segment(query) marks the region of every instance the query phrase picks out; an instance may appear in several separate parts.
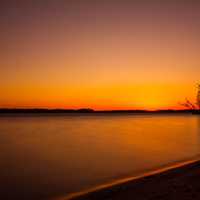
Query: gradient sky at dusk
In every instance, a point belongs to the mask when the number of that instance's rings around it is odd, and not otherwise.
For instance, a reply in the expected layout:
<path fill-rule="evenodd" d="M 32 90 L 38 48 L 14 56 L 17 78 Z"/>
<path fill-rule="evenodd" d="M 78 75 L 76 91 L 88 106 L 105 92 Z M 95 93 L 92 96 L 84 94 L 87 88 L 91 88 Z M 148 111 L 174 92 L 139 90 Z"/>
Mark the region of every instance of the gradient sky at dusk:
<path fill-rule="evenodd" d="M 0 8 L 0 107 L 37 107 L 60 108 L 74 108 L 89 107 L 95 109 L 144 109 L 179 108 L 179 103 L 187 97 L 191 100 L 195 100 L 195 87 L 200 77 L 200 3 L 196 1 L 133 1 L 119 0 L 113 1 L 109 0 L 105 1 L 69 0 L 23 0 L 14 1 L 1 1 Z"/>

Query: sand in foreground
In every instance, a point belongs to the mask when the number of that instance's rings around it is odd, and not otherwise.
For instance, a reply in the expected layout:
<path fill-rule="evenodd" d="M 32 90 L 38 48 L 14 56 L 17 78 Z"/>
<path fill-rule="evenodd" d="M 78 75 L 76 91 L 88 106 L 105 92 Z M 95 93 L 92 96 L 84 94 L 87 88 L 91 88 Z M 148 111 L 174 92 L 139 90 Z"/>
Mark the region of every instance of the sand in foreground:
<path fill-rule="evenodd" d="M 152 175 L 136 180 L 130 181 L 126 183 L 118 185 L 105 189 L 90 193 L 74 199 L 79 200 L 128 200 L 132 199 L 139 200 L 178 200 L 176 199 L 185 200 L 196 200 L 200 199 L 200 160 L 195 162 L 184 166 L 169 170 L 165 172 L 158 174 Z"/>

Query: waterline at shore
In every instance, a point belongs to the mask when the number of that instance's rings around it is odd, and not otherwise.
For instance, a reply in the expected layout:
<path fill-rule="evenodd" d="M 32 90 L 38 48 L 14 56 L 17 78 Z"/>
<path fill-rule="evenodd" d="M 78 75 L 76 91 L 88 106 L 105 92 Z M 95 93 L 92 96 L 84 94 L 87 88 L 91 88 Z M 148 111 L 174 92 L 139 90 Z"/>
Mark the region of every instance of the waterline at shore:
<path fill-rule="evenodd" d="M 106 184 L 84 191 L 76 193 L 70 195 L 65 197 L 58 198 L 55 200 L 92 200 L 117 199 L 115 200 L 124 199 L 128 199 L 137 198 L 137 200 L 149 199 L 160 199 L 163 195 L 168 199 L 173 199 L 173 197 L 168 198 L 167 197 L 166 194 L 171 195 L 181 195 L 180 198 L 184 199 L 183 195 L 190 199 L 190 196 L 188 187 L 197 191 L 200 187 L 199 183 L 192 184 L 195 178 L 199 180 L 200 176 L 200 161 L 196 159 L 192 159 L 194 160 L 185 161 L 169 166 L 149 172 L 140 175 L 135 177 L 131 177 L 120 180 L 110 183 Z M 188 177 L 192 178 L 188 183 Z M 196 193 L 200 198 L 200 192 Z M 185 193 L 187 190 L 187 196 Z M 191 198 L 192 199 L 193 191 Z"/>

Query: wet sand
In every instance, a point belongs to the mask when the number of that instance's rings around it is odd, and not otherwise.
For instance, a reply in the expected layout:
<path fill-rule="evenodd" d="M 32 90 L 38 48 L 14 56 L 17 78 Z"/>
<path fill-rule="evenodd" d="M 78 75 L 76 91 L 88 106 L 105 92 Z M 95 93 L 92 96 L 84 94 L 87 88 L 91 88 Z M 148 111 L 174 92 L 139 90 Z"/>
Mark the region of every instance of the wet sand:
<path fill-rule="evenodd" d="M 193 161 L 186 164 L 183 164 L 177 167 L 167 169 L 163 172 L 157 172 L 138 179 L 128 181 L 124 183 L 119 184 L 109 187 L 105 188 L 76 197 L 70 199 L 79 200 L 129 200 L 133 199 L 138 200 L 175 200 L 179 199 L 184 200 L 196 200 L 200 199 L 200 161 Z M 62 198 L 62 200 L 68 199 L 70 198 Z"/>

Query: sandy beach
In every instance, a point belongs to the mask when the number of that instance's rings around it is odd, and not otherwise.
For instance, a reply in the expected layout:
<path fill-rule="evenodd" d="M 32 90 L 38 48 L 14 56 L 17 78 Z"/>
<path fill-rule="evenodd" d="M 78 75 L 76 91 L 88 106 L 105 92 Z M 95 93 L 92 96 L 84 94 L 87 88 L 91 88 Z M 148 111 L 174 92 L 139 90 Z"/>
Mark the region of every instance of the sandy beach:
<path fill-rule="evenodd" d="M 193 161 L 195 162 L 190 162 L 186 164 L 183 164 L 177 167 L 167 169 L 163 172 L 147 175 L 147 176 L 120 184 L 115 185 L 107 188 L 97 190 L 78 197 L 70 198 L 76 200 L 127 200 L 131 199 L 142 200 L 175 200 L 179 199 L 184 200 L 193 200 L 200 199 L 200 161 Z M 61 198 L 65 200 L 69 198 Z"/>

